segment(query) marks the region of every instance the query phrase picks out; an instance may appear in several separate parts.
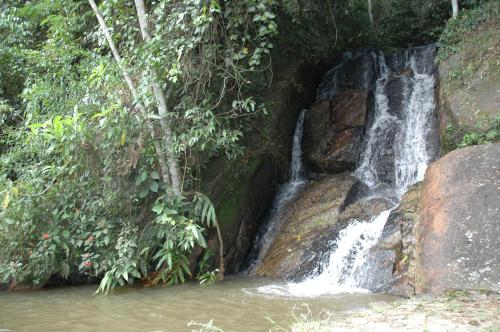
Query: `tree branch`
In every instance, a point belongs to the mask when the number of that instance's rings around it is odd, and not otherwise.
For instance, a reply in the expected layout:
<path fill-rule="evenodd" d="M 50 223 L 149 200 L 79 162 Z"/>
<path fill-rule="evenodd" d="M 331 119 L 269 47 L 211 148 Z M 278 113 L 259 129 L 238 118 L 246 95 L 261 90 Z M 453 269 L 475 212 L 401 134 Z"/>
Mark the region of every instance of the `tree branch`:
<path fill-rule="evenodd" d="M 176 195 L 181 195 L 182 191 L 181 177 L 179 164 L 177 158 L 170 148 L 172 146 L 173 136 L 171 127 L 167 117 L 168 110 L 165 95 L 158 81 L 158 76 L 154 69 L 148 69 L 152 77 L 152 87 L 157 104 L 161 124 L 165 137 L 165 142 L 167 145 L 166 149 L 167 151 L 166 155 L 168 163 L 170 176 L 173 190 Z M 142 37 L 145 42 L 150 43 L 151 41 L 151 36 L 148 27 L 148 21 L 144 1 L 142 0 L 135 0 L 135 4 Z"/>
<path fill-rule="evenodd" d="M 105 21 L 94 0 L 88 0 L 89 3 L 99 23 L 100 27 L 103 32 L 114 57 L 121 71 L 125 81 L 128 87 L 131 92 L 136 104 L 136 106 L 139 110 L 145 121 L 153 141 L 154 146 L 159 162 L 162 175 L 162 179 L 166 186 L 170 186 L 172 182 L 169 176 L 168 165 L 163 156 L 161 147 L 155 135 L 154 125 L 150 121 L 147 116 L 147 112 L 144 106 L 141 102 L 136 88 L 127 70 L 123 64 L 123 62 L 119 52 L 113 40 Z"/>

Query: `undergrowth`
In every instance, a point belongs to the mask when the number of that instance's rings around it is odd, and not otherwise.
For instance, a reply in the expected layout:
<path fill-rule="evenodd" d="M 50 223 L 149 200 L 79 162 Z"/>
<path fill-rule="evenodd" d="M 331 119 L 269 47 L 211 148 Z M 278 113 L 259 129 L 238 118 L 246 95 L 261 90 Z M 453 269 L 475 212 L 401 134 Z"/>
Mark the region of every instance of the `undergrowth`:
<path fill-rule="evenodd" d="M 463 131 L 455 126 L 451 125 L 448 125 L 442 136 L 442 146 L 445 153 L 449 152 L 455 149 L 469 146 L 487 144 L 500 141 L 500 116 L 496 116 L 495 118 L 489 120 L 481 121 L 477 124 L 477 130 L 473 131 Z M 485 130 L 481 130 L 481 128 L 489 128 Z"/>

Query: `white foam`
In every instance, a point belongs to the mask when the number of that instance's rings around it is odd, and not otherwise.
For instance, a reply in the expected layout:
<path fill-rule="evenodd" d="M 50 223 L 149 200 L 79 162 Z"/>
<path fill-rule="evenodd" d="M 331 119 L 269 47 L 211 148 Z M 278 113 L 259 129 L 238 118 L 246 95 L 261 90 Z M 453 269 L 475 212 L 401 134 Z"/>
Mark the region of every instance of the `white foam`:
<path fill-rule="evenodd" d="M 355 221 L 351 223 L 338 234 L 336 248 L 331 254 L 323 272 L 316 276 L 313 276 L 301 282 L 291 283 L 283 285 L 270 285 L 259 287 L 257 290 L 262 293 L 286 296 L 308 297 L 329 294 L 352 293 L 366 292 L 368 291 L 357 286 L 362 278 L 364 278 L 367 271 L 364 268 L 369 255 L 369 251 L 379 238 L 391 210 L 385 210 L 370 221 Z"/>

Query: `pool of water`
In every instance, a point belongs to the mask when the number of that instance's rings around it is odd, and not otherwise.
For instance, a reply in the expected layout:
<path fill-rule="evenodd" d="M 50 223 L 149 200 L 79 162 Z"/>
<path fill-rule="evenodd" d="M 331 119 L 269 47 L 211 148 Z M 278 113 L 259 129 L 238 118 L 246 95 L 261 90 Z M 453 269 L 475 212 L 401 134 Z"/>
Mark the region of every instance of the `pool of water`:
<path fill-rule="evenodd" d="M 0 293 L 0 331 L 138 331 L 177 332 L 197 330 L 186 325 L 191 321 L 206 323 L 213 319 L 215 325 L 227 332 L 240 331 L 250 332 L 267 331 L 274 326 L 267 318 L 284 327 L 293 321 L 291 314 L 294 307 L 303 311 L 306 304 L 315 315 L 325 309 L 332 312 L 360 308 L 374 301 L 391 301 L 391 297 L 369 293 L 339 294 L 316 297 L 295 297 L 284 295 L 267 294 L 259 291 L 259 287 L 269 285 L 272 281 L 238 276 L 233 276 L 211 286 L 200 286 L 196 283 L 189 283 L 181 286 L 165 287 L 127 288 L 118 289 L 107 295 L 95 294 L 96 286 L 86 286 L 45 289 L 38 291 Z"/>

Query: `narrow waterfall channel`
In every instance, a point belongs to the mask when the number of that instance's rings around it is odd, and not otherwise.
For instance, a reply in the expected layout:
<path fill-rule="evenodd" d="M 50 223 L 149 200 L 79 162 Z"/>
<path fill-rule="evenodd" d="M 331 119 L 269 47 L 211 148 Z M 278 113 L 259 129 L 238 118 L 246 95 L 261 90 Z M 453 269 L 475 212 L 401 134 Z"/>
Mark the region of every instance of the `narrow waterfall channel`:
<path fill-rule="evenodd" d="M 297 296 L 316 296 L 324 294 L 372 290 L 377 288 L 377 271 L 371 250 L 378 242 L 391 211 L 396 208 L 409 186 L 423 179 L 428 164 L 435 156 L 432 132 L 435 128 L 435 75 L 434 58 L 435 46 L 431 45 L 407 50 L 392 56 L 386 56 L 380 52 L 373 51 L 369 52 L 377 69 L 373 88 L 375 101 L 372 122 L 368 124 L 358 165 L 354 175 L 370 189 L 365 197 L 386 199 L 389 208 L 364 220 L 351 220 L 332 240 L 332 249 L 318 269 L 319 273 L 313 273 L 301 282 L 294 282 L 283 285 L 260 286 L 259 291 L 266 293 Z M 281 225 L 276 215 L 269 228 L 273 232 L 263 236 L 269 243 Z M 333 78 L 332 89 L 337 90 L 339 85 L 336 78 L 342 69 L 342 64 L 332 69 L 333 73 L 327 73 Z M 400 103 L 394 102 L 394 97 L 388 93 L 397 81 Z M 411 72 L 401 74 L 400 68 L 410 68 Z M 286 204 L 276 203 L 281 209 Z M 368 86 L 370 82 L 364 81 L 363 85 Z M 350 53 L 345 58 L 352 58 Z M 304 119 L 298 119 L 301 124 Z M 261 252 L 260 257 L 266 254 Z"/>
<path fill-rule="evenodd" d="M 294 198 L 306 182 L 304 174 L 304 166 L 302 160 L 302 141 L 304 121 L 306 110 L 302 110 L 298 118 L 294 132 L 292 151 L 289 174 L 289 181 L 281 186 L 273 202 L 266 229 L 261 230 L 261 237 L 256 240 L 250 258 L 251 264 L 248 270 L 251 273 L 254 268 L 259 265 L 268 250 L 271 243 L 280 229 L 282 222 L 281 213 L 286 205 Z"/>

